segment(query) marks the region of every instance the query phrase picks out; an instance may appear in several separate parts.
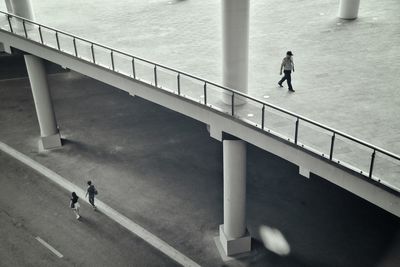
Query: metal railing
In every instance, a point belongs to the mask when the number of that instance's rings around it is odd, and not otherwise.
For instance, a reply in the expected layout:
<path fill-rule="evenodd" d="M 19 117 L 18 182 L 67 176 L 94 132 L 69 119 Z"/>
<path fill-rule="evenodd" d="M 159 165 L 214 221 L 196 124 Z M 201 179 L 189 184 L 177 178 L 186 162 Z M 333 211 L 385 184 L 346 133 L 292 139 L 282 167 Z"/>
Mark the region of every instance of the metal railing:
<path fill-rule="evenodd" d="M 1 30 L 10 32 L 79 58 L 108 69 L 125 75 L 133 79 L 148 83 L 160 89 L 167 90 L 213 109 L 224 113 L 241 120 L 266 132 L 277 136 L 289 142 L 319 155 L 335 163 L 346 167 L 378 182 L 400 193 L 400 183 L 399 179 L 400 173 L 400 156 L 339 131 L 284 109 L 265 102 L 233 89 L 225 87 L 204 79 L 118 50 L 30 20 L 8 13 L 1 11 L 0 12 L 7 19 L 8 27 L 2 27 Z M 302 131 L 309 132 L 311 128 L 314 132 L 310 136 L 316 132 L 321 135 L 314 140 L 307 140 L 307 135 L 301 136 Z M 386 175 L 373 173 L 378 167 L 376 161 L 378 155 L 384 160 L 379 169 Z M 352 150 L 363 150 L 368 154 L 358 155 L 356 163 L 351 162 L 354 157 Z M 240 115 L 245 111 L 253 111 L 259 115 L 247 114 L 249 118 L 254 117 L 258 120 L 252 120 Z M 220 99 L 225 94 L 231 103 L 221 103 Z M 246 100 L 244 105 L 236 107 L 234 101 Z M 279 123 L 287 120 L 291 121 L 280 127 L 285 133 L 279 132 Z M 184 82 L 189 89 L 186 94 L 182 93 L 185 89 Z M 200 96 L 200 101 L 189 94 Z M 334 143 L 340 142 L 344 144 L 340 147 Z M 330 141 L 319 142 L 326 137 Z M 325 146 L 325 154 L 320 148 Z M 364 157 L 364 162 L 360 162 L 360 158 Z M 273 116 L 278 116 L 274 123 Z M 271 129 L 277 125 L 278 130 Z M 393 182 L 399 184 L 394 187 Z M 214 96 L 218 94 L 217 100 Z M 348 156 L 346 158 L 346 148 Z"/>

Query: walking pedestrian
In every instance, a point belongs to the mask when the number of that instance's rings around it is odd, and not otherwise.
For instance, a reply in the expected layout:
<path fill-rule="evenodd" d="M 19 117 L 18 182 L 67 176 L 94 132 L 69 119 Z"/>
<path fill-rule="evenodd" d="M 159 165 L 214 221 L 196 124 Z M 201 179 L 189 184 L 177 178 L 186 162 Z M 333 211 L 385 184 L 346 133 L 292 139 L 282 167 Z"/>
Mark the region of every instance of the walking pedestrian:
<path fill-rule="evenodd" d="M 73 209 L 74 212 L 76 216 L 76 219 L 79 220 L 81 216 L 80 215 L 79 213 L 80 205 L 78 201 L 79 197 L 77 196 L 75 192 L 72 192 L 72 195 L 70 199 L 70 208 Z"/>
<path fill-rule="evenodd" d="M 95 211 L 96 209 L 96 205 L 95 207 L 94 201 L 95 195 L 99 194 L 98 193 L 95 187 L 90 180 L 87 183 L 88 186 L 87 189 L 85 197 L 89 196 L 89 201 L 92 206 Z"/>
<path fill-rule="evenodd" d="M 291 74 L 292 70 L 293 72 L 295 71 L 294 68 L 293 55 L 291 51 L 287 51 L 286 55 L 287 56 L 283 58 L 280 69 L 280 75 L 282 75 L 282 68 L 284 72 L 284 75 L 280 81 L 278 83 L 279 87 L 283 87 L 282 83 L 286 80 L 288 85 L 288 90 L 292 92 L 296 92 L 295 91 L 292 86 L 291 79 Z"/>

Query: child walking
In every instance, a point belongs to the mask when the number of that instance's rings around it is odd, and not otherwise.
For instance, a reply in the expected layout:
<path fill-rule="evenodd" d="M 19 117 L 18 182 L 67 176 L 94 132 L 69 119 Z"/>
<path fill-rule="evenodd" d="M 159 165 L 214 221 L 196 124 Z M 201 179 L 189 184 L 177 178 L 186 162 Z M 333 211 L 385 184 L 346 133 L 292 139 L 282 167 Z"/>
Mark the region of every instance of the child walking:
<path fill-rule="evenodd" d="M 79 220 L 81 216 L 80 215 L 79 213 L 80 205 L 78 201 L 79 197 L 77 196 L 75 192 L 72 192 L 72 195 L 70 199 L 70 208 L 73 209 L 74 212 L 76 216 L 76 219 Z"/>

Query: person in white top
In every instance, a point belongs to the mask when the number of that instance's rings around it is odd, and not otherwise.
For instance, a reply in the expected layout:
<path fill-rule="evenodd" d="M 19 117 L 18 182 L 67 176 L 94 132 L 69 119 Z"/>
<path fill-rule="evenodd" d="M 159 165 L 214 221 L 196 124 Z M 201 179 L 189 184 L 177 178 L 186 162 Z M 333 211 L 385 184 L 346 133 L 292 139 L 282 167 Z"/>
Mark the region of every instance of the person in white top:
<path fill-rule="evenodd" d="M 295 91 L 292 86 L 291 81 L 291 74 L 292 70 L 293 72 L 295 71 L 294 69 L 293 54 L 291 51 L 287 51 L 286 55 L 287 56 L 283 58 L 282 63 L 280 69 L 280 75 L 282 75 L 282 70 L 284 70 L 284 75 L 282 78 L 278 83 L 279 86 L 283 88 L 282 83 L 286 80 L 287 82 L 289 91 L 294 92 L 296 92 Z"/>

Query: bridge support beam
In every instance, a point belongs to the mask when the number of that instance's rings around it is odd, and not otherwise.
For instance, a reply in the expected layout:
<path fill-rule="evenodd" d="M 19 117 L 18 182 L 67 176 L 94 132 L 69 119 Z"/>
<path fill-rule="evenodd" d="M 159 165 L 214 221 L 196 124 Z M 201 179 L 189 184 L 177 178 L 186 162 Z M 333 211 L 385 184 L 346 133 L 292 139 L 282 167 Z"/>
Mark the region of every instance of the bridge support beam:
<path fill-rule="evenodd" d="M 338 17 L 344 19 L 356 19 L 358 15 L 360 0 L 340 0 L 339 4 L 339 8 Z"/>
<path fill-rule="evenodd" d="M 248 59 L 249 37 L 249 0 L 222 0 L 223 49 L 223 85 L 230 88 L 246 93 L 248 90 L 247 86 L 248 82 Z M 225 104 L 232 104 L 232 94 L 228 92 L 223 92 L 222 99 Z M 240 105 L 246 102 L 244 98 L 236 96 L 234 99 L 234 105 Z"/>
<path fill-rule="evenodd" d="M 8 5 L 6 1 L 8 11 L 18 16 L 34 21 L 35 19 L 33 8 L 30 0 L 12 0 L 8 3 Z M 22 31 L 21 32 L 25 30 L 25 29 L 29 31 L 34 29 L 33 25 L 26 23 L 25 28 L 24 30 L 24 27 L 21 21 L 17 19 L 13 19 L 14 23 L 13 22 L 14 30 Z M 9 10 L 10 6 L 11 10 Z"/>
<path fill-rule="evenodd" d="M 224 224 L 219 227 L 219 240 L 226 255 L 229 256 L 251 251 L 251 238 L 246 228 L 246 143 L 241 140 L 223 140 L 224 197 Z M 247 94 L 248 74 L 248 54 L 249 32 L 249 0 L 222 0 L 223 50 L 223 85 Z M 247 103 L 243 97 L 237 96 L 232 97 L 232 93 L 224 92 L 222 96 L 222 100 L 225 104 L 232 105 L 241 105 Z M 212 127 L 209 132 L 213 134 Z"/>
<path fill-rule="evenodd" d="M 52 103 L 51 96 L 47 81 L 47 76 L 43 60 L 33 55 L 26 55 L 24 56 L 33 96 L 37 115 L 41 134 L 41 138 L 39 142 L 39 150 L 59 147 L 62 145 L 60 136 L 56 121 L 55 115 Z M 11 0 L 12 10 L 14 14 L 31 20 L 35 20 L 33 9 L 30 0 Z"/>
<path fill-rule="evenodd" d="M 10 11 L 12 10 L 12 13 L 18 16 L 20 16 L 26 18 L 30 20 L 35 20 L 33 8 L 31 2 L 31 0 L 6 0 L 7 10 Z M 11 10 L 9 8 L 10 6 Z"/>
<path fill-rule="evenodd" d="M 5 0 L 5 2 L 8 14 L 9 13 L 13 13 L 12 3 L 11 0 Z"/>
<path fill-rule="evenodd" d="M 239 140 L 223 140 L 223 149 L 224 195 L 224 224 L 220 225 L 219 232 L 220 234 L 219 239 L 226 255 L 228 256 L 248 252 L 251 250 L 251 238 L 246 228 L 246 142 Z"/>
<path fill-rule="evenodd" d="M 25 55 L 24 57 L 29 77 L 36 110 L 40 128 L 41 136 L 39 143 L 39 149 L 49 149 L 59 147 L 62 145 L 61 140 L 56 121 L 53 107 L 50 92 L 47 81 L 47 76 L 43 61 L 42 59 L 31 55 Z"/>

